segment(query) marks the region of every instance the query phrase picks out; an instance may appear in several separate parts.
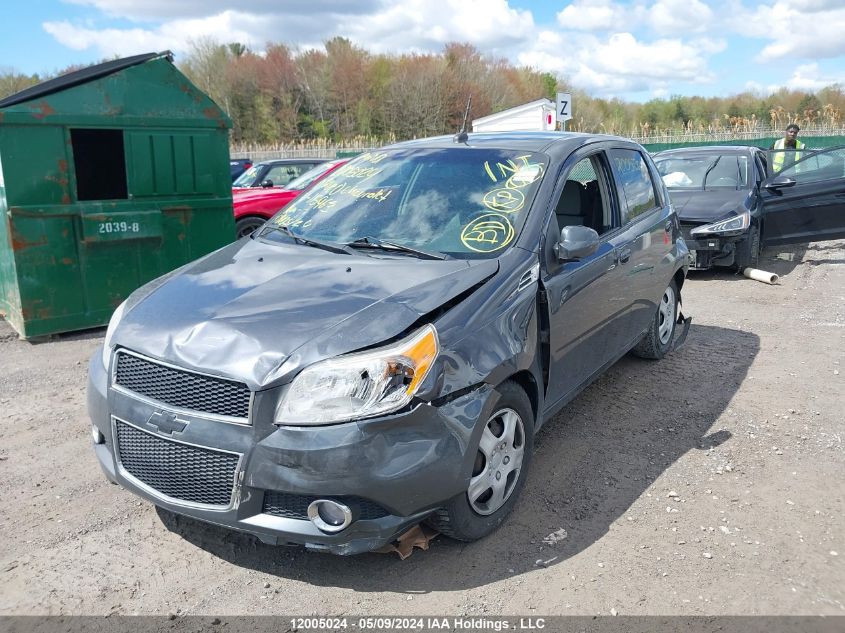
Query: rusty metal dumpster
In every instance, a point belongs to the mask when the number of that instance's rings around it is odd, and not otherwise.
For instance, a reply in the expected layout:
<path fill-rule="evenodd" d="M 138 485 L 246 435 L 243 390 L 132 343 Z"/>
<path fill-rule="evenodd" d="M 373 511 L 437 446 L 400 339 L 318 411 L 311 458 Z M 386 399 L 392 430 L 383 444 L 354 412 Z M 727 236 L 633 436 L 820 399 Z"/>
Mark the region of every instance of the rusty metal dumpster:
<path fill-rule="evenodd" d="M 196 88 L 173 64 L 169 53 L 141 55 L 96 65 L 35 86 L 0 101 L 0 314 L 25 338 L 105 325 L 116 306 L 141 284 L 231 242 L 234 235 L 228 145 L 229 118 L 210 98 Z"/>

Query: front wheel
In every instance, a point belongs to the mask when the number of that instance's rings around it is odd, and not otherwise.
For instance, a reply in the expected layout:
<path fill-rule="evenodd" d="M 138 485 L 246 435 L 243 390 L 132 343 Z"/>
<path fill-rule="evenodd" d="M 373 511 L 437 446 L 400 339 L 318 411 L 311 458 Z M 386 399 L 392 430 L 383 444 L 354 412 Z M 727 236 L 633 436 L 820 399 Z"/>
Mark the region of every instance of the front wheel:
<path fill-rule="evenodd" d="M 663 358 L 670 348 L 674 335 L 678 312 L 679 294 L 676 283 L 673 279 L 664 291 L 653 320 L 649 328 L 641 339 L 632 350 L 633 354 L 642 358 L 657 360 Z"/>
<path fill-rule="evenodd" d="M 760 230 L 759 226 L 754 225 L 749 230 L 748 234 L 745 239 L 738 244 L 735 254 L 735 265 L 738 273 L 742 274 L 745 268 L 755 268 L 758 266 L 760 247 Z"/>
<path fill-rule="evenodd" d="M 523 389 L 516 384 L 508 381 L 496 388 L 500 396 L 492 413 L 487 420 L 478 445 L 471 477 L 467 490 L 452 498 L 447 504 L 428 519 L 429 523 L 445 535 L 460 541 L 472 541 L 482 538 L 496 529 L 511 511 L 524 484 L 533 448 L 533 417 L 531 405 Z"/>

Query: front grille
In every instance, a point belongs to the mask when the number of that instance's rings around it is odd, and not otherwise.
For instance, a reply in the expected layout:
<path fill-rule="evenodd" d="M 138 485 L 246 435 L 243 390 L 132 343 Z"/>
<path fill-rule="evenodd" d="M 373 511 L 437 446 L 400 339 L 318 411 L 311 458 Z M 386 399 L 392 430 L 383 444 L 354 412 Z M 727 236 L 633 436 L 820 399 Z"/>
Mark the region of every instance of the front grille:
<path fill-rule="evenodd" d="M 190 503 L 226 507 L 230 505 L 239 455 L 169 441 L 119 421 L 115 421 L 117 450 L 123 469 L 139 481 L 165 496 Z"/>
<path fill-rule="evenodd" d="M 373 501 L 356 496 L 340 497 L 312 496 L 271 491 L 265 493 L 262 512 L 274 516 L 295 519 L 308 520 L 307 508 L 312 502 L 318 499 L 332 499 L 338 502 L 343 503 L 353 509 L 356 519 L 367 520 L 382 518 L 389 515 L 388 511 Z"/>
<path fill-rule="evenodd" d="M 164 365 L 130 354 L 118 352 L 114 383 L 126 389 L 168 405 L 195 411 L 238 418 L 247 418 L 249 411 L 250 392 L 245 384 L 178 369 Z"/>

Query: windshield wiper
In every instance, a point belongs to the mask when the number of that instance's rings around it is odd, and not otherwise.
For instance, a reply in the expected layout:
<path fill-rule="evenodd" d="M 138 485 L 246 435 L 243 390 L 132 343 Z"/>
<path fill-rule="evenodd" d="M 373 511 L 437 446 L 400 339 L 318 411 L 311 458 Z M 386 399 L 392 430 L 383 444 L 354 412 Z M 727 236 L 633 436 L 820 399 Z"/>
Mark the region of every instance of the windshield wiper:
<path fill-rule="evenodd" d="M 375 249 L 405 253 L 417 256 L 422 259 L 443 260 L 447 259 L 447 255 L 440 253 L 435 253 L 418 249 L 373 237 L 365 236 L 348 243 L 347 246 L 353 248 Z"/>
<path fill-rule="evenodd" d="M 358 252 L 346 245 L 310 239 L 294 233 L 289 227 L 270 224 L 268 224 L 259 236 L 261 236 L 271 231 L 278 231 L 292 238 L 296 243 L 321 249 L 339 254 L 362 255 Z"/>

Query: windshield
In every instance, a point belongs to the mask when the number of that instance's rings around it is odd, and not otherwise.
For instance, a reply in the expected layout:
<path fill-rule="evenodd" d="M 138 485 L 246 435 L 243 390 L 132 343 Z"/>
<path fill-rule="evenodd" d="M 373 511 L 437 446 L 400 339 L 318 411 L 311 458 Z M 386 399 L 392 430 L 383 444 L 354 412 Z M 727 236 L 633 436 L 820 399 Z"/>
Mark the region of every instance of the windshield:
<path fill-rule="evenodd" d="M 445 149 L 409 149 L 372 152 L 361 155 L 324 178 L 278 213 L 270 222 L 285 227 L 306 238 L 344 244 L 365 238 L 462 258 L 495 257 L 513 241 L 523 226 L 547 165 L 546 157 L 538 154 L 501 150 L 482 150 L 458 147 Z"/>
<path fill-rule="evenodd" d="M 747 156 L 732 154 L 720 155 L 703 154 L 695 156 L 656 157 L 655 162 L 659 172 L 666 186 L 671 189 L 735 188 L 740 187 L 746 187 L 748 183 L 749 161 Z"/>
<path fill-rule="evenodd" d="M 233 187 L 251 187 L 257 179 L 261 166 L 259 165 L 254 165 L 240 175 L 232 184 Z"/>
<path fill-rule="evenodd" d="M 335 162 L 325 162 L 327 163 L 322 163 L 305 172 L 296 178 L 292 180 L 287 184 L 286 189 L 293 190 L 301 190 L 306 188 L 319 177 L 335 165 L 338 164 Z"/>

